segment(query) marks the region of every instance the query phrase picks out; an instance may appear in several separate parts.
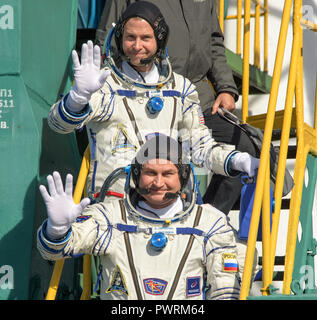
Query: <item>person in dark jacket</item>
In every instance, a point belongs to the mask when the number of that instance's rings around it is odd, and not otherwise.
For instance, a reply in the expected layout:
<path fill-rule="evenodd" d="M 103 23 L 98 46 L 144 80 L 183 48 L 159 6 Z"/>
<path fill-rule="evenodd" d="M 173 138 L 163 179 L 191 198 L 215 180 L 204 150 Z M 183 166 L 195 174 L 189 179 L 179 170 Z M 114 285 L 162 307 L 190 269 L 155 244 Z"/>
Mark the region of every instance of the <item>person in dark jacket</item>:
<path fill-rule="evenodd" d="M 220 117 L 217 111 L 221 107 L 233 112 L 235 108 L 235 102 L 239 99 L 239 94 L 231 70 L 227 64 L 223 36 L 218 19 L 215 5 L 213 0 L 203 0 L 199 1 L 191 0 L 172 1 L 168 0 L 148 0 L 158 6 L 170 27 L 170 32 L 168 42 L 168 52 L 174 71 L 186 77 L 196 86 L 204 116 L 206 126 L 211 129 L 213 138 L 217 141 L 235 145 L 236 150 L 249 153 L 255 157 L 256 153 L 254 146 L 244 132 L 238 131 L 236 127 Z M 230 211 L 240 195 L 242 185 L 239 179 L 213 174 L 212 178 L 203 199 L 205 203 L 209 203 L 226 214 Z M 107 0 L 96 33 L 96 43 L 102 48 L 107 34 L 111 28 L 113 22 L 117 21 L 129 4 L 138 0 Z"/>

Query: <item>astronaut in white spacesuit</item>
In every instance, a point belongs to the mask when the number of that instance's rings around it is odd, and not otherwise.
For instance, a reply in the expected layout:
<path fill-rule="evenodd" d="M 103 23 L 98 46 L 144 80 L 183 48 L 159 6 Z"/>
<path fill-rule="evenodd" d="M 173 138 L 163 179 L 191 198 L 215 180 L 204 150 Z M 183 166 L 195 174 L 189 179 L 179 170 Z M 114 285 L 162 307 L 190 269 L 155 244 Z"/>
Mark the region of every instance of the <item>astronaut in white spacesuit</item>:
<path fill-rule="evenodd" d="M 49 194 L 44 186 L 39 186 L 47 208 L 48 218 L 39 229 L 37 237 L 38 249 L 45 259 L 53 260 L 86 254 L 100 255 L 101 272 L 100 277 L 100 299 L 191 299 L 238 299 L 240 288 L 236 245 L 232 228 L 228 224 L 224 214 L 207 204 L 201 206 L 196 204 L 197 187 L 193 167 L 185 153 L 177 141 L 167 136 L 157 135 L 146 142 L 139 151 L 129 167 L 125 188 L 125 199 L 107 200 L 87 206 L 89 199 L 83 199 L 79 205 L 75 205 L 72 198 L 72 176 L 67 174 L 64 192 L 61 176 L 56 172 L 47 178 Z M 206 292 L 204 285 L 209 285 L 210 289 Z"/>
<path fill-rule="evenodd" d="M 69 93 L 52 106 L 48 118 L 49 126 L 57 132 L 64 134 L 86 127 L 89 141 L 90 155 L 89 174 L 87 180 L 88 192 L 90 196 L 98 194 L 104 181 L 116 168 L 124 167 L 131 162 L 136 153 L 149 137 L 158 133 L 164 133 L 186 144 L 191 153 L 192 162 L 197 166 L 228 176 L 235 176 L 241 171 L 246 172 L 252 177 L 260 161 L 247 154 L 236 151 L 233 146 L 216 143 L 212 138 L 208 128 L 204 124 L 204 120 L 195 86 L 186 78 L 173 72 L 169 62 L 166 47 L 169 29 L 160 11 L 154 4 L 144 1 L 138 1 L 129 6 L 115 26 L 109 33 L 105 43 L 106 67 L 100 70 L 101 60 L 100 48 L 90 41 L 82 46 L 81 63 L 75 50 L 72 54 L 74 69 L 74 85 Z M 123 196 L 124 186 L 124 178 L 120 177 L 111 186 L 107 193 L 109 195 Z M 112 55 L 111 44 L 113 37 L 119 50 L 120 59 L 115 61 Z"/>

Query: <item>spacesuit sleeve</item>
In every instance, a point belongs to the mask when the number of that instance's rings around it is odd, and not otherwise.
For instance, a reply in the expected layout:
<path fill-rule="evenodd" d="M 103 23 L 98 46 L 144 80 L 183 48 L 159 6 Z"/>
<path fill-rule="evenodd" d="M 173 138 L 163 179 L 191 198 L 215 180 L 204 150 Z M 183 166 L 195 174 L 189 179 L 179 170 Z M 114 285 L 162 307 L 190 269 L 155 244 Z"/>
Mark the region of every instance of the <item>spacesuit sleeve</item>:
<path fill-rule="evenodd" d="M 185 146 L 190 149 L 189 152 L 190 152 L 192 161 L 196 166 L 205 168 L 219 174 L 230 176 L 233 176 L 237 173 L 232 173 L 230 169 L 230 163 L 231 159 L 236 152 L 235 146 L 216 142 L 212 137 L 212 130 L 207 127 L 204 123 L 204 118 L 199 103 L 198 94 L 193 84 L 188 79 L 184 78 L 183 83 L 182 94 L 183 126 L 180 131 L 181 140 Z"/>
<path fill-rule="evenodd" d="M 107 80 L 102 89 L 99 90 L 93 94 L 89 102 L 85 107 L 80 113 L 73 113 L 68 109 L 66 104 L 67 96 L 66 95 L 53 105 L 50 109 L 48 117 L 48 123 L 51 129 L 57 132 L 62 134 L 66 134 L 82 128 L 87 122 L 92 121 L 105 121 L 110 118 L 114 108 L 114 93 L 109 82 Z"/>
<path fill-rule="evenodd" d="M 47 260 L 58 260 L 63 258 L 78 257 L 87 254 L 91 254 L 98 255 L 102 249 L 102 254 L 105 254 L 111 239 L 111 229 L 112 227 L 109 218 L 109 214 L 105 208 L 101 206 L 88 206 L 72 225 L 67 234 L 61 239 L 53 240 L 48 237 L 46 233 L 46 225 L 47 221 L 44 222 L 37 232 L 37 247 L 42 257 Z"/>
<path fill-rule="evenodd" d="M 220 217 L 206 235 L 206 246 L 207 266 L 206 264 L 207 272 L 207 281 L 210 285 L 210 289 L 207 294 L 206 298 L 214 300 L 235 300 L 239 299 L 240 290 L 237 255 L 237 251 L 232 228 L 227 223 L 225 217 Z"/>

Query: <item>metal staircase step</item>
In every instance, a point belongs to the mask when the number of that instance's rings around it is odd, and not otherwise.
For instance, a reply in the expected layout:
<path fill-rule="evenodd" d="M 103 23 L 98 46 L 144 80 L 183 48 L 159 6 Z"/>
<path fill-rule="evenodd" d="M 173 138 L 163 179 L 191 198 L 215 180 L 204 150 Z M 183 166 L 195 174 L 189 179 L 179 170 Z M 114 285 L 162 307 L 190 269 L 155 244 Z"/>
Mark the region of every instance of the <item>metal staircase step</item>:
<path fill-rule="evenodd" d="M 259 94 L 270 93 L 272 81 L 272 77 L 267 74 L 268 73 L 262 71 L 253 65 L 250 64 L 249 73 L 249 94 Z M 236 54 L 230 50 L 226 48 L 226 55 L 228 64 L 232 70 L 234 78 L 240 94 L 241 94 L 242 90 L 242 84 L 243 64 L 243 60 L 240 55 Z"/>
<path fill-rule="evenodd" d="M 267 115 L 266 113 L 264 114 L 260 114 L 247 117 L 247 118 L 246 122 L 254 126 L 263 130 L 264 130 L 265 126 L 265 123 Z M 274 122 L 273 126 L 273 130 L 279 130 L 283 127 L 284 111 L 285 110 L 280 110 L 275 112 Z M 292 110 L 291 128 L 293 129 L 296 128 L 296 112 L 294 107 Z M 292 131 L 290 132 L 294 134 L 294 131 L 290 130 Z"/>

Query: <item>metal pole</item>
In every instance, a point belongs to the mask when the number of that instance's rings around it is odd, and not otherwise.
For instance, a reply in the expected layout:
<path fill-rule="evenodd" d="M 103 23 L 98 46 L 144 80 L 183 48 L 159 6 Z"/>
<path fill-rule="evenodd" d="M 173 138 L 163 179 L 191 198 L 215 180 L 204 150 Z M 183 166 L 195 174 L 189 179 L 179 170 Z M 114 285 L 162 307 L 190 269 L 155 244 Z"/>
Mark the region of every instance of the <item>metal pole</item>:
<path fill-rule="evenodd" d="M 296 114 L 298 115 L 297 122 L 297 127 L 299 130 L 295 169 L 294 174 L 295 186 L 292 194 L 290 206 L 289 219 L 287 238 L 287 242 L 285 260 L 285 265 L 283 285 L 283 294 L 290 294 L 290 287 L 292 280 L 292 275 L 294 263 L 297 235 L 297 230 L 300 212 L 300 206 L 306 158 L 308 151 L 304 147 L 304 135 L 303 128 L 304 124 L 303 113 L 303 106 L 299 103 L 296 107 Z M 300 7 L 301 1 L 294 0 L 294 14 L 293 20 L 294 34 L 293 47 L 294 55 L 296 55 L 296 59 L 292 56 L 291 67 L 295 68 L 294 72 L 296 72 L 298 64 L 301 62 L 299 58 L 300 56 L 301 40 L 300 31 L 301 33 L 300 22 Z M 301 86 L 298 79 L 297 85 Z M 296 102 L 300 102 L 298 98 Z"/>
<path fill-rule="evenodd" d="M 266 179 L 267 183 L 265 184 L 264 189 L 262 209 L 262 252 L 263 264 L 262 262 L 263 270 L 263 280 L 262 295 L 266 296 L 269 295 L 269 285 L 271 282 L 271 275 L 272 271 L 271 262 L 271 256 L 270 221 L 271 203 L 270 194 L 270 163 L 268 159 L 266 171 Z"/>
<path fill-rule="evenodd" d="M 264 3 L 265 10 L 264 13 L 264 72 L 268 72 L 268 15 L 269 11 L 268 4 L 268 0 L 265 0 Z"/>
<path fill-rule="evenodd" d="M 255 14 L 255 21 L 254 42 L 254 65 L 258 68 L 260 69 L 260 5 L 259 0 L 256 1 Z"/>
<path fill-rule="evenodd" d="M 237 30 L 236 49 L 236 53 L 241 56 L 241 29 L 242 11 L 242 0 L 238 0 L 237 5 Z"/>
<path fill-rule="evenodd" d="M 251 0 L 245 0 L 244 11 L 244 30 L 243 53 L 243 73 L 242 78 L 243 76 L 242 83 L 242 121 L 246 121 L 248 114 L 248 107 L 249 85 L 249 61 L 250 51 L 249 53 L 250 47 L 250 18 Z"/>

